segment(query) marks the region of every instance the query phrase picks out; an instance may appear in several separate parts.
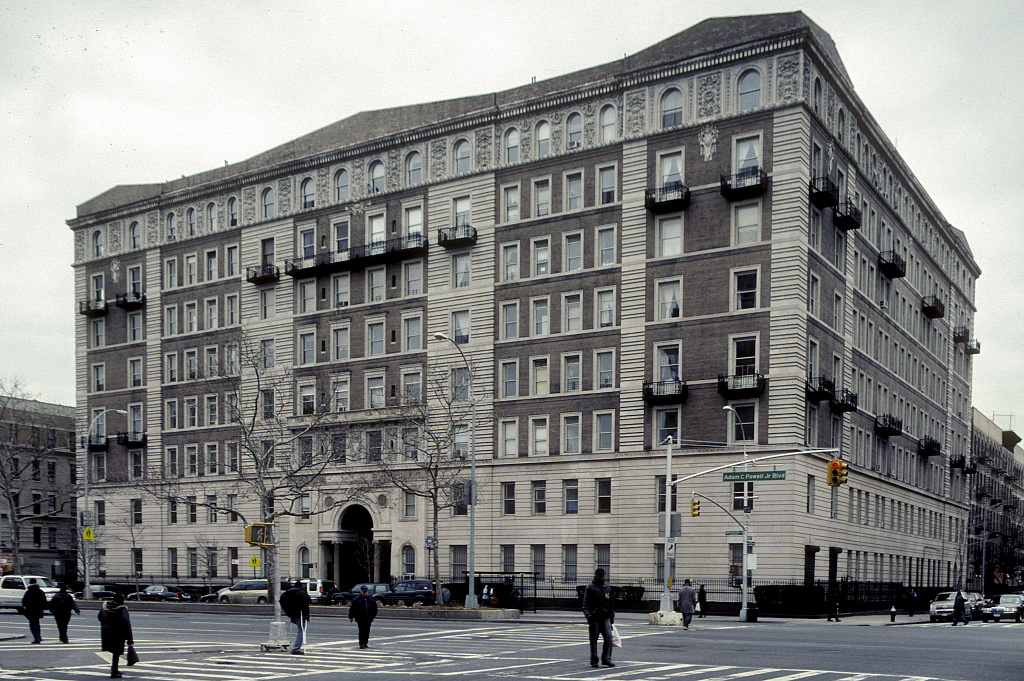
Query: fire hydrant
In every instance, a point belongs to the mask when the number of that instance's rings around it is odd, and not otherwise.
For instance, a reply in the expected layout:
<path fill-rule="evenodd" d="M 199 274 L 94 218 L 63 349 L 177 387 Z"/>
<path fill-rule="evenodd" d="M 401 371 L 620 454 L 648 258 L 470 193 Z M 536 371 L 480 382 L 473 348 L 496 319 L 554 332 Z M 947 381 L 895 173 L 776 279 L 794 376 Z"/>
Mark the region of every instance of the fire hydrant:
<path fill-rule="evenodd" d="M 890 610 L 890 622 L 895 622 L 896 618 L 896 609 L 895 605 L 893 605 Z"/>

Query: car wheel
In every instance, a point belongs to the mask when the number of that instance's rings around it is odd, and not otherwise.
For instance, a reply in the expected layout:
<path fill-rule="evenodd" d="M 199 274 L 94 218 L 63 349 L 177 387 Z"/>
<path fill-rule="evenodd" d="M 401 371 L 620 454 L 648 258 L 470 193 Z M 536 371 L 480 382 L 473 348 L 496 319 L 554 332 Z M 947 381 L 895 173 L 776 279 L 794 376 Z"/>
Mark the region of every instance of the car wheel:
<path fill-rule="evenodd" d="M 223 596 L 219 598 L 219 603 L 225 603 L 225 604 L 230 602 L 228 597 L 224 596 Z"/>
<path fill-rule="evenodd" d="M 934 616 L 931 616 L 930 618 L 930 622 L 935 623 L 937 620 L 938 619 Z"/>
<path fill-rule="evenodd" d="M 261 596 L 257 598 L 257 604 L 264 604 L 267 602 L 267 598 Z"/>

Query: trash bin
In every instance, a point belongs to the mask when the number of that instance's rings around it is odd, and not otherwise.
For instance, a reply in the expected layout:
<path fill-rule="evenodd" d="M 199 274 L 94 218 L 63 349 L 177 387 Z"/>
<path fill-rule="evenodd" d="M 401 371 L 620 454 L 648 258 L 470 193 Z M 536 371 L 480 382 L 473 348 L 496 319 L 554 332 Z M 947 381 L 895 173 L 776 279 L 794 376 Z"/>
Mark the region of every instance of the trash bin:
<path fill-rule="evenodd" d="M 758 607 L 755 605 L 748 605 L 747 610 L 747 622 L 758 622 Z"/>

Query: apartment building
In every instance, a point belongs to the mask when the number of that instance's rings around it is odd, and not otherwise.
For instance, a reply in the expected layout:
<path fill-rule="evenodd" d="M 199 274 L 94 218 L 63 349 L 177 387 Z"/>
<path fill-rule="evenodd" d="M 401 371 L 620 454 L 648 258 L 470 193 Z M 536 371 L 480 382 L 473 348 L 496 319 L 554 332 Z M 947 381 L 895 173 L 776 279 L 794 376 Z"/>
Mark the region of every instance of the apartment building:
<path fill-rule="evenodd" d="M 132 544 L 104 545 L 107 574 L 201 579 L 204 556 L 220 577 L 242 575 L 254 550 L 243 542 L 240 522 L 213 510 L 233 493 L 246 520 L 266 512 L 239 488 L 240 419 L 286 419 L 267 447 L 295 460 L 329 448 L 332 456 L 296 513 L 279 518 L 282 573 L 336 578 L 426 575 L 433 542 L 444 577 L 460 578 L 467 566 L 469 519 L 464 502 L 442 510 L 436 535 L 425 499 L 386 484 L 358 500 L 344 489 L 403 442 L 401 404 L 428 396 L 430 375 L 450 373 L 459 417 L 451 436 L 451 465 L 464 467 L 471 440 L 476 461 L 475 569 L 533 572 L 548 580 L 575 582 L 600 566 L 616 577 L 664 577 L 664 512 L 680 513 L 695 492 L 706 496 L 700 517 L 683 513 L 672 538 L 675 576 L 726 576 L 742 562 L 742 542 L 734 533 L 748 509 L 756 578 L 814 580 L 827 577 L 941 586 L 963 578 L 968 513 L 964 469 L 952 463 L 970 457 L 974 295 L 979 270 L 962 231 L 949 224 L 859 98 L 829 35 L 801 12 L 709 19 L 622 60 L 500 92 L 357 114 L 242 162 L 161 184 L 120 185 L 80 205 L 74 220 L 79 422 L 97 418 L 124 435 L 89 451 L 94 503 L 132 515 L 142 530 Z M 849 485 L 828 486 L 825 463 L 835 457 L 849 462 Z M 194 492 L 185 507 L 150 491 L 163 484 Z M 359 540 L 373 542 L 373 568 L 354 566 Z M 671 448 L 674 487 L 666 500 L 666 457 Z M 265 382 L 271 376 L 289 389 L 270 395 Z M 738 474 L 771 471 L 754 482 Z M 242 366 L 246 348 L 259 367 Z"/>

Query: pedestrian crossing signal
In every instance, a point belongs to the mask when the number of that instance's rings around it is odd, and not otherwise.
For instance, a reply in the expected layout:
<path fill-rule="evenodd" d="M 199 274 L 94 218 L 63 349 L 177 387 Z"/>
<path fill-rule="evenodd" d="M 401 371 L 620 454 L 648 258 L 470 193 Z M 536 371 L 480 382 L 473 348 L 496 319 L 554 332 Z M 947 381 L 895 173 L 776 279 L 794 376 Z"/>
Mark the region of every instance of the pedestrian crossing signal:
<path fill-rule="evenodd" d="M 273 523 L 254 523 L 244 527 L 244 541 L 251 545 L 258 546 L 273 546 Z"/>

